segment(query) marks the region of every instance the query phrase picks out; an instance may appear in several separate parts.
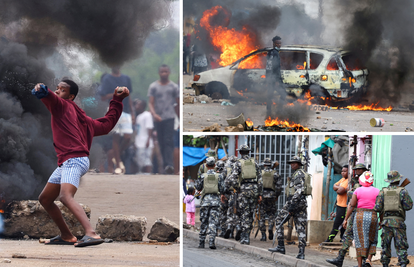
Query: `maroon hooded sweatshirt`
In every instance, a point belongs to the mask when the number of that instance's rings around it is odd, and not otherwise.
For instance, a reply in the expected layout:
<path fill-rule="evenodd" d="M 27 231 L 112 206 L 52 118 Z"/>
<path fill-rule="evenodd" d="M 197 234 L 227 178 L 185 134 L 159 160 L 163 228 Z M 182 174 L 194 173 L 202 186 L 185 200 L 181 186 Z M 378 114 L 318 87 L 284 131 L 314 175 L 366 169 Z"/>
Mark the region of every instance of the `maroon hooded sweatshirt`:
<path fill-rule="evenodd" d="M 55 93 L 48 89 L 49 94 L 41 99 L 52 115 L 51 122 L 55 150 L 58 158 L 58 166 L 60 166 L 67 160 L 71 158 L 89 156 L 89 153 L 93 137 L 108 134 L 116 124 L 121 115 L 123 109 L 122 98 L 114 95 L 110 103 L 109 109 L 104 117 L 96 119 L 89 118 L 82 109 L 78 107 L 74 101 L 60 98 Z"/>

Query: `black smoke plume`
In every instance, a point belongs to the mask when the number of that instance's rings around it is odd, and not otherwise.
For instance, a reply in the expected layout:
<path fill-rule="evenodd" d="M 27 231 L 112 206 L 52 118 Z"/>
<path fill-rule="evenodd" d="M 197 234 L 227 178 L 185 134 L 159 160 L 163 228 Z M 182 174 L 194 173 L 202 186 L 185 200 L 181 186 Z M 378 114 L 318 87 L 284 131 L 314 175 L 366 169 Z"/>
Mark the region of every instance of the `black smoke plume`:
<path fill-rule="evenodd" d="M 30 91 L 38 81 L 47 84 L 51 90 L 63 76 L 72 76 L 71 68 L 58 51 L 71 49 L 75 46 L 78 50 L 96 54 L 96 60 L 109 66 L 120 65 L 127 61 L 139 57 L 146 37 L 153 31 L 167 26 L 170 18 L 169 1 L 164 0 L 148 1 L 123 0 L 117 1 L 101 0 L 97 1 L 63 0 L 50 1 L 44 0 L 24 0 L 18 1 L 0 0 L 0 174 L 0 193 L 7 201 L 33 198 L 37 197 L 50 175 L 56 167 L 57 158 L 54 150 L 49 112 L 37 98 L 31 95 Z M 82 106 L 86 97 L 94 94 L 91 81 L 75 80 L 81 87 L 78 103 Z M 95 117 L 104 115 L 104 108 L 98 112 L 92 109 L 88 115 Z M 91 153 L 100 149 L 93 147 Z"/>

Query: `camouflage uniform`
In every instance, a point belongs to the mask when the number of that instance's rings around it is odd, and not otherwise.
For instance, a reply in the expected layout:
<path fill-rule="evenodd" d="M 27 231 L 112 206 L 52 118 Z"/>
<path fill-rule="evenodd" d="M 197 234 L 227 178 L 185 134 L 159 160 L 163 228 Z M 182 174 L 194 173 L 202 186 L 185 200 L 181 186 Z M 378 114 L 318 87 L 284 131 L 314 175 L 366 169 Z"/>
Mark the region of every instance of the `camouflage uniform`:
<path fill-rule="evenodd" d="M 239 240 L 243 244 L 250 244 L 250 233 L 252 229 L 254 209 L 256 208 L 258 198 L 262 195 L 262 182 L 261 175 L 259 167 L 257 163 L 255 163 L 256 173 L 256 179 L 250 179 L 248 180 L 244 179 L 239 185 L 239 177 L 242 172 L 241 164 L 241 160 L 249 160 L 251 156 L 243 155 L 240 160 L 235 163 L 233 167 L 232 173 L 225 182 L 226 192 L 230 192 L 230 188 L 232 187 L 238 191 L 237 204 L 237 208 L 239 211 L 240 216 L 241 234 L 242 238 Z"/>
<path fill-rule="evenodd" d="M 299 247 L 306 247 L 306 235 L 307 213 L 307 204 L 306 197 L 301 193 L 304 189 L 305 181 L 305 172 L 301 169 L 297 169 L 292 175 L 292 177 L 288 181 L 285 191 L 286 192 L 287 187 L 294 187 L 295 192 L 292 196 L 288 196 L 287 200 L 285 204 L 281 210 L 280 210 L 276 219 L 276 225 L 279 226 L 284 217 L 285 217 L 290 213 L 292 213 L 293 218 L 298 236 Z M 284 243 L 284 229 L 283 225 L 278 228 L 277 235 L 277 240 Z"/>
<path fill-rule="evenodd" d="M 238 196 L 237 191 L 231 188 L 230 191 L 230 195 L 228 200 L 227 221 L 226 220 L 227 229 L 224 238 L 233 238 L 234 227 L 235 229 L 241 231 L 240 223 L 240 219 L 239 212 L 237 208 L 237 198 Z M 229 183 L 228 182 L 228 179 L 232 171 L 234 163 L 236 163 L 238 159 L 234 156 L 230 156 L 226 164 L 227 178 L 226 176 L 225 184 Z"/>
<path fill-rule="evenodd" d="M 207 172 L 207 168 L 206 163 L 204 163 L 200 165 L 197 175 L 197 179 L 201 179 L 200 178 L 202 174 Z M 211 157 L 216 158 L 216 155 L 215 150 L 211 150 L 211 149 L 204 155 L 207 157 Z"/>
<path fill-rule="evenodd" d="M 207 194 L 201 199 L 200 210 L 200 219 L 201 223 L 199 237 L 200 243 L 199 247 L 204 247 L 204 244 L 208 228 L 208 233 L 210 237 L 210 249 L 212 243 L 214 246 L 214 241 L 217 234 L 217 230 L 219 222 L 219 218 L 220 194 Z M 204 185 L 204 178 L 209 174 L 215 174 L 215 170 L 208 170 L 206 173 L 201 175 L 200 179 L 196 180 L 195 187 L 199 192 L 203 189 Z M 224 192 L 224 182 L 223 175 L 219 174 L 218 188 L 220 193 Z"/>
<path fill-rule="evenodd" d="M 278 173 L 274 171 L 273 178 L 273 183 L 275 186 L 275 190 L 268 188 L 263 188 L 263 198 L 261 204 L 259 204 L 260 218 L 259 224 L 259 228 L 262 234 L 262 238 L 261 241 L 266 241 L 266 228 L 265 224 L 266 218 L 268 221 L 269 239 L 273 239 L 273 229 L 275 222 L 276 215 L 277 209 L 277 204 L 276 202 L 282 190 L 283 182 Z M 262 173 L 262 181 L 263 179 L 264 173 L 271 172 L 273 171 L 270 165 L 266 165 Z"/>
<path fill-rule="evenodd" d="M 225 202 L 220 202 L 220 208 L 219 223 L 219 227 L 221 231 L 219 235 L 220 237 L 224 237 L 225 231 L 226 231 L 227 213 L 229 205 L 228 202 L 229 197 L 230 199 L 230 194 L 229 193 L 225 194 L 224 194 L 227 200 L 223 201 Z M 226 179 L 227 175 L 227 170 L 224 165 L 225 165 L 223 161 L 218 161 L 216 164 L 217 173 L 220 173 L 223 177 L 224 181 Z"/>
<path fill-rule="evenodd" d="M 374 210 L 380 213 L 383 217 L 381 224 L 382 225 L 381 244 L 382 249 L 381 258 L 381 264 L 386 265 L 390 264 L 391 254 L 391 243 L 393 236 L 396 251 L 398 257 L 398 261 L 401 266 L 404 264 L 408 265 L 409 261 L 407 257 L 408 242 L 407 241 L 406 226 L 404 222 L 405 218 L 405 212 L 413 208 L 413 202 L 408 192 L 405 188 L 402 188 L 399 194 L 399 197 L 402 209 L 404 210 L 403 214 L 397 211 L 389 211 L 385 212 L 384 201 L 384 189 L 380 191 L 379 195 L 377 197 Z M 388 173 L 387 182 L 393 183 L 386 188 L 388 189 L 399 189 L 398 184 L 394 184 L 402 179 L 397 171 L 392 171 Z"/>

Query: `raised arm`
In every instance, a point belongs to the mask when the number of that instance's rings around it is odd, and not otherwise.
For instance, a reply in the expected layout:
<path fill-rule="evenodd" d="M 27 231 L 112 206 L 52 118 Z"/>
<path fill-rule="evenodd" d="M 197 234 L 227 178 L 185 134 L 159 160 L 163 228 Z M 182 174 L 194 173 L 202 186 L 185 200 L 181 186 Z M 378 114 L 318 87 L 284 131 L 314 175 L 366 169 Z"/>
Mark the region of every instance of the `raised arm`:
<path fill-rule="evenodd" d="M 118 121 L 122 113 L 123 107 L 122 100 L 129 96 L 129 90 L 126 88 L 119 92 L 117 87 L 114 92 L 112 100 L 110 101 L 110 105 L 108 110 L 104 117 L 100 118 L 94 120 L 94 136 L 98 136 L 108 134 L 114 127 Z"/>

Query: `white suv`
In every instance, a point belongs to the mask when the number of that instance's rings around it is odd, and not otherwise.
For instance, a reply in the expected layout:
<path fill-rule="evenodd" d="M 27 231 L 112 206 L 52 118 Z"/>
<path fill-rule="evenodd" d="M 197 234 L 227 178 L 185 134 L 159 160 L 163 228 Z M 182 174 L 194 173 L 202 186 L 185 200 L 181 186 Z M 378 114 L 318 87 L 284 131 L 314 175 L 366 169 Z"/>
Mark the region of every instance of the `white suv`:
<path fill-rule="evenodd" d="M 367 79 L 368 71 L 365 67 L 363 67 L 357 58 L 348 52 L 341 49 L 317 46 L 297 45 L 284 46 L 280 49 L 281 65 L 281 75 L 287 92 L 298 97 L 308 92 L 313 96 L 331 97 L 333 101 L 347 100 L 357 94 L 362 94 L 366 93 L 368 83 Z M 265 74 L 266 57 L 268 52 L 272 48 L 263 48 L 255 51 L 241 58 L 235 62 L 227 66 L 202 72 L 194 76 L 190 84 L 195 90 L 197 95 L 202 94 L 206 94 L 214 98 L 245 97 L 261 95 L 266 95 Z M 251 67 L 247 66 L 253 61 L 256 63 Z"/>

